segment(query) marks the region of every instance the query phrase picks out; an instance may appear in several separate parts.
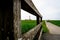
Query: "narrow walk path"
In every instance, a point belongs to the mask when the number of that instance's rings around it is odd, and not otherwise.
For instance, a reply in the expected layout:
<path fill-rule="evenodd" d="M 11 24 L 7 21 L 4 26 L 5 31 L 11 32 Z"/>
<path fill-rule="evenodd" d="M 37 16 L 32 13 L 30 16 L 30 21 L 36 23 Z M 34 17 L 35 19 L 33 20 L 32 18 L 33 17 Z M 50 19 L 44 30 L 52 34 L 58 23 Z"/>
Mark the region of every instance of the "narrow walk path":
<path fill-rule="evenodd" d="M 60 34 L 60 27 L 57 26 L 49 22 L 46 22 L 46 25 L 49 30 L 50 34 Z"/>
<path fill-rule="evenodd" d="M 44 33 L 43 36 L 43 40 L 60 40 L 60 27 L 57 26 L 49 22 L 46 22 L 46 25 L 49 30 L 49 33 Z"/>

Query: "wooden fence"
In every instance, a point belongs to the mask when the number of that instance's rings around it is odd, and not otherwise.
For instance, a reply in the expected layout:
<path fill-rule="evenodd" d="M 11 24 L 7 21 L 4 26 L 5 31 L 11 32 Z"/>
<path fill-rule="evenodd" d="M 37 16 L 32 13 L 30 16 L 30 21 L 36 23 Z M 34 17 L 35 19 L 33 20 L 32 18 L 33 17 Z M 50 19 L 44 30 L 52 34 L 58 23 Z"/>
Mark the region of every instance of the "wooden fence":
<path fill-rule="evenodd" d="M 36 8 L 33 3 L 32 0 L 22 0 L 21 3 L 21 8 L 26 11 L 30 13 L 31 13 L 31 14 L 36 16 L 37 26 L 32 29 L 26 33 L 22 35 L 22 40 L 40 40 L 42 32 L 42 26 L 41 28 L 42 20 L 42 16 L 41 15 Z M 38 1 L 39 0 L 37 0 L 37 1 Z"/>
<path fill-rule="evenodd" d="M 27 33 L 23 34 L 23 38 L 21 39 L 26 40 L 38 40 L 38 38 L 40 35 L 40 33 L 41 31 L 40 30 L 41 30 L 41 23 L 39 24 L 35 27 L 29 31 Z M 39 32 L 37 31 L 39 30 L 40 32 Z"/>
<path fill-rule="evenodd" d="M 41 15 L 36 8 L 33 3 L 32 0 L 0 0 L 0 40 L 19 40 L 17 39 L 22 38 L 22 40 L 40 40 L 42 32 L 42 26 L 41 28 L 42 20 L 42 16 Z M 21 9 L 22 9 L 30 13 L 31 13 L 31 14 L 36 16 L 37 26 L 32 29 L 26 33 L 25 34 L 21 34 Z M 38 1 L 39 0 L 37 0 L 37 1 Z"/>

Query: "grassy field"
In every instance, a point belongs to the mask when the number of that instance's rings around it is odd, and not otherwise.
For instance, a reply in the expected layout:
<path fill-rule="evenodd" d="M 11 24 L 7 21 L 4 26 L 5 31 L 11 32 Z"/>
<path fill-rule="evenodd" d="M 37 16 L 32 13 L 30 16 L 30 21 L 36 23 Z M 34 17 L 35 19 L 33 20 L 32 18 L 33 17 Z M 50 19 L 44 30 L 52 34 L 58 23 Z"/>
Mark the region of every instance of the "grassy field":
<path fill-rule="evenodd" d="M 25 33 L 31 29 L 36 26 L 36 21 L 34 20 L 22 20 L 21 22 L 22 30 L 22 34 Z"/>
<path fill-rule="evenodd" d="M 42 21 L 42 23 L 43 33 L 49 32 L 49 31 L 46 26 L 45 21 Z"/>
<path fill-rule="evenodd" d="M 22 34 L 25 33 L 31 29 L 36 26 L 36 21 L 34 20 L 22 20 L 21 22 L 22 30 Z M 45 21 L 43 21 L 42 28 L 43 28 L 43 32 L 48 32 L 48 29 L 46 27 Z"/>
<path fill-rule="evenodd" d="M 60 20 L 50 20 L 48 21 L 60 27 Z"/>

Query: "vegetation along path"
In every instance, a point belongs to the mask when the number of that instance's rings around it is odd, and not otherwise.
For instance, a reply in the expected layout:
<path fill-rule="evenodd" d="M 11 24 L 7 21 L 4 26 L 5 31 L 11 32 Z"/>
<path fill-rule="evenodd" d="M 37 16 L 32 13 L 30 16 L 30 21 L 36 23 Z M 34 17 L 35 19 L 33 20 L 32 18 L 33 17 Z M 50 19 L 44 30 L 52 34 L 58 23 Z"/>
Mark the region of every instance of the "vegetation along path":
<path fill-rule="evenodd" d="M 49 22 L 46 22 L 46 25 L 49 30 L 49 33 L 47 33 L 43 34 L 43 40 L 60 40 L 60 27 L 57 26 Z"/>

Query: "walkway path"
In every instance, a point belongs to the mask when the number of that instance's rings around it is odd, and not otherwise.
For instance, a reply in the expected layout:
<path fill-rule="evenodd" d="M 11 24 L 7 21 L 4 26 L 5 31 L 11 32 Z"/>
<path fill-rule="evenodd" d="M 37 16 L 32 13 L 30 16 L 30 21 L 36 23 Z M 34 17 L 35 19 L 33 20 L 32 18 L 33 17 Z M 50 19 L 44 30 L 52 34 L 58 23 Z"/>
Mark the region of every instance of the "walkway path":
<path fill-rule="evenodd" d="M 46 25 L 49 30 L 50 34 L 60 34 L 60 27 L 57 26 L 49 22 L 46 22 Z"/>
<path fill-rule="evenodd" d="M 60 40 L 60 27 L 57 26 L 49 22 L 46 22 L 47 28 L 49 29 L 49 33 L 47 33 L 43 34 L 43 40 Z"/>

